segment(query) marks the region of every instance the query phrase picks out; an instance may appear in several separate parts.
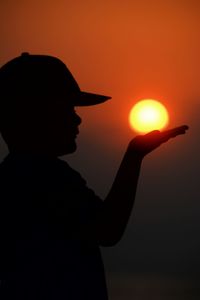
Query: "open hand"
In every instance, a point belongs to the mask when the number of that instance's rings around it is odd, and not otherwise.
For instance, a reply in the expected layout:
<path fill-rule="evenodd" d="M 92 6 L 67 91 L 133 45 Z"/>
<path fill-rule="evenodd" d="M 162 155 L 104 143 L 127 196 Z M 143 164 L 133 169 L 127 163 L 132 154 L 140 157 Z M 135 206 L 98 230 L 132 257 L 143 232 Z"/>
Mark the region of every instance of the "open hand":
<path fill-rule="evenodd" d="M 178 135 L 185 134 L 186 130 L 188 130 L 189 127 L 187 125 L 183 125 L 172 129 L 161 132 L 157 130 L 153 131 L 150 132 L 144 135 L 140 135 L 136 137 L 130 142 L 129 146 L 131 150 L 143 157 L 158 147 L 163 143 L 168 141 L 170 138 L 174 138 Z"/>

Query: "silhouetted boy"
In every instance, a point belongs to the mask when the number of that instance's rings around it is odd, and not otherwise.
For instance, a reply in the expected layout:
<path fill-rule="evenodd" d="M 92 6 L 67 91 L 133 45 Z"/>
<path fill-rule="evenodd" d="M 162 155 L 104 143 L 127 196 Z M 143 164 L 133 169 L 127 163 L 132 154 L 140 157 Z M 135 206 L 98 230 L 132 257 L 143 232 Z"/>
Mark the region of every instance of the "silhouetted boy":
<path fill-rule="evenodd" d="M 134 200 L 141 163 L 144 156 L 172 137 L 184 133 L 188 126 L 182 126 L 162 133 L 155 131 L 143 136 L 138 136 L 130 142 L 110 192 L 103 202 L 93 191 L 87 187 L 84 179 L 65 162 L 57 157 L 67 154 L 72 153 L 76 150 L 76 138 L 79 132 L 80 118 L 75 112 L 74 107 L 92 105 L 104 102 L 111 97 L 82 92 L 74 78 L 65 65 L 57 58 L 44 55 L 31 55 L 27 53 L 23 54 L 7 63 L 0 69 L 0 130 L 3 137 L 8 146 L 9 153 L 0 166 L 0 225 L 1 230 L 0 267 L 1 299 L 19 299 L 92 300 L 107 300 L 107 293 L 103 266 L 99 246 L 113 246 L 121 239 L 130 215 Z"/>

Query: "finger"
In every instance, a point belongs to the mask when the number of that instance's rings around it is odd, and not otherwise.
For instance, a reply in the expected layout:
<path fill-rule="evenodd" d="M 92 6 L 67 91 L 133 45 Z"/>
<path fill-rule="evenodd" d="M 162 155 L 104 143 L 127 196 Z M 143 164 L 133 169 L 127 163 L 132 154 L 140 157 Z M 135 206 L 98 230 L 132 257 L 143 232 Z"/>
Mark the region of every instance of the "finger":
<path fill-rule="evenodd" d="M 180 126 L 169 130 L 164 131 L 160 134 L 162 134 L 162 137 L 171 138 L 169 137 L 174 137 L 181 134 L 185 134 L 186 130 L 190 129 L 189 128 L 187 125 L 182 125 L 184 126 Z"/>
<path fill-rule="evenodd" d="M 173 132 L 171 133 L 175 132 L 180 131 L 185 131 L 189 129 L 190 128 L 186 125 L 181 125 L 183 126 L 180 126 L 173 128 L 172 129 L 163 131 L 163 133 L 167 133 L 170 132 L 168 133 Z"/>
<path fill-rule="evenodd" d="M 173 138 L 177 136 L 178 135 L 185 134 L 186 131 L 189 127 L 186 125 L 182 125 L 184 126 L 180 126 L 169 130 L 163 131 L 165 132 L 160 132 L 160 134 L 158 134 L 158 130 L 156 134 L 156 131 L 152 132 L 150 133 L 154 134 L 155 139 L 158 139 L 160 143 L 162 143 L 166 142 L 171 138 Z M 155 132 L 155 134 L 153 133 Z"/>

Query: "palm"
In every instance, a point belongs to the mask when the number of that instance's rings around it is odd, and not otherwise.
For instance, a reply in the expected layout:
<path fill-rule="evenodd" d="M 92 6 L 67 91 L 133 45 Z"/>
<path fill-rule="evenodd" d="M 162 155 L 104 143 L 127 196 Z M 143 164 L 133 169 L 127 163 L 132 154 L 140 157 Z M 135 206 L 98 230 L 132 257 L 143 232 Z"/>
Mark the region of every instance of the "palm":
<path fill-rule="evenodd" d="M 182 126 L 161 132 L 157 130 L 153 131 L 142 136 L 143 135 L 138 136 L 131 141 L 130 146 L 134 152 L 136 152 L 143 156 L 147 155 L 149 153 L 158 147 L 163 143 L 169 140 L 169 139 L 181 134 L 184 134 L 188 128 L 188 126 L 184 125 Z"/>

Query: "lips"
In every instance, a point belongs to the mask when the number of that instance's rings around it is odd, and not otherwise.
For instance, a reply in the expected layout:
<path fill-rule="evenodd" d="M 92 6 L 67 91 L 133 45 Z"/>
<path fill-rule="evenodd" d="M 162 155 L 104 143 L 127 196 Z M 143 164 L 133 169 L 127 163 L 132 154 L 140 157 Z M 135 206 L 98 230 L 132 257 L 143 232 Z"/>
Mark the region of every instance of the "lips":
<path fill-rule="evenodd" d="M 72 136 L 76 137 L 79 133 L 79 130 L 78 129 L 71 131 L 72 135 Z"/>
<path fill-rule="evenodd" d="M 77 136 L 79 134 L 79 130 L 76 130 L 75 135 Z"/>

